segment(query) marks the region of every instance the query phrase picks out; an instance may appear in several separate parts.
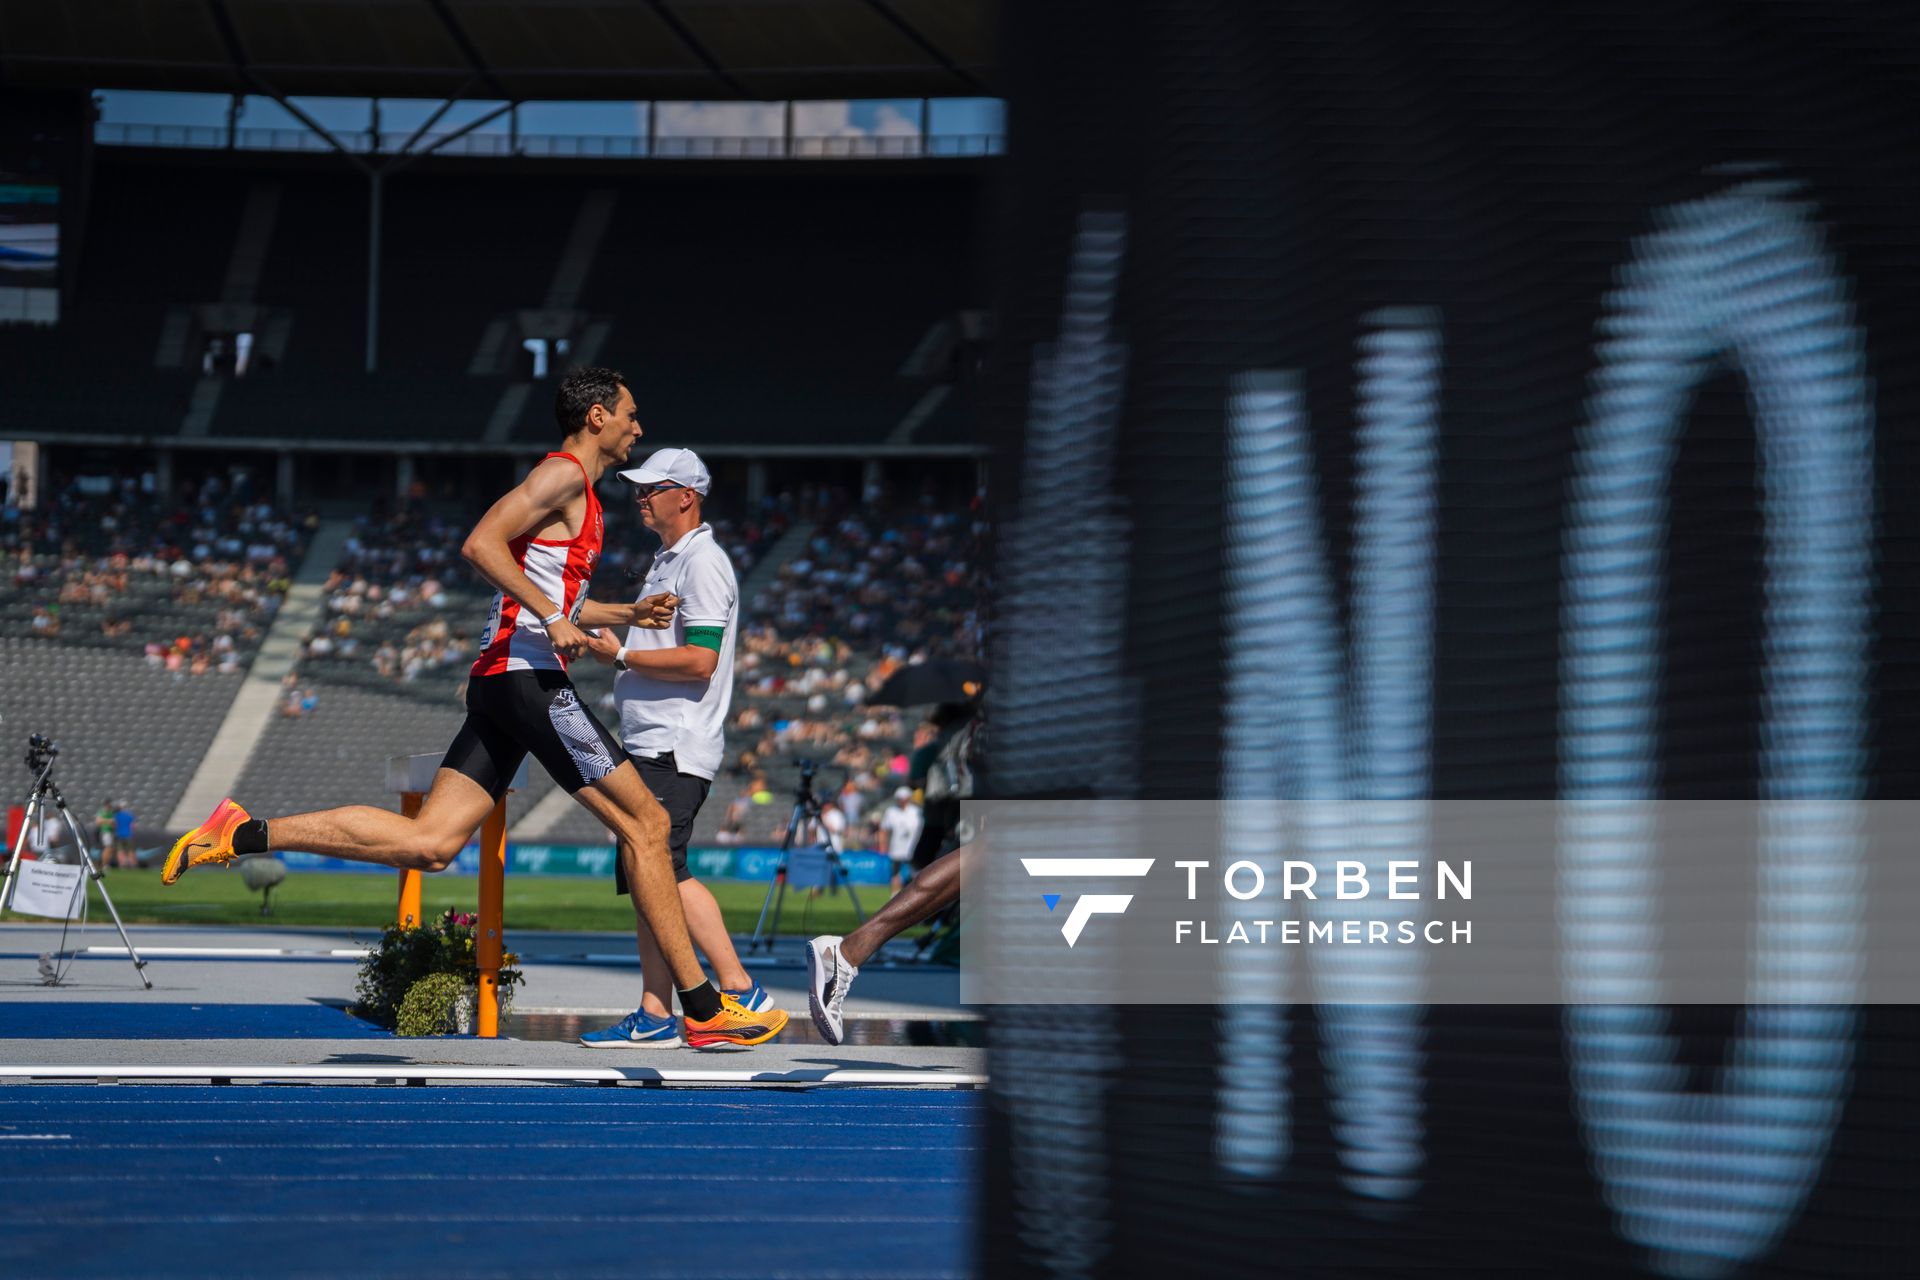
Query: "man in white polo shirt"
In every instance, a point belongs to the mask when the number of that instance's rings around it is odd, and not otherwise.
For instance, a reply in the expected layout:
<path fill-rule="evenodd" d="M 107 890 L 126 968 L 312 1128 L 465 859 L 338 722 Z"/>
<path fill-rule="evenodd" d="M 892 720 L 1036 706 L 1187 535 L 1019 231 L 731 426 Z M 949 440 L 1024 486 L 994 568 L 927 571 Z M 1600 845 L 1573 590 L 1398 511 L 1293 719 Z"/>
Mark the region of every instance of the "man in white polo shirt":
<path fill-rule="evenodd" d="M 662 541 L 640 594 L 668 593 L 678 603 L 672 625 L 659 629 L 630 628 L 622 641 L 604 633 L 589 640 L 596 657 L 615 666 L 621 741 L 644 783 L 664 807 L 671 823 L 669 847 L 690 934 L 711 965 L 720 986 L 751 1011 L 771 1010 L 772 999 L 743 970 L 714 895 L 690 875 L 686 856 L 693 823 L 724 757 L 724 720 L 730 704 L 738 617 L 738 588 L 733 566 L 701 515 L 711 476 L 699 457 L 689 449 L 657 450 L 638 468 L 618 473 L 636 486 L 641 519 Z M 641 1007 L 615 1026 L 580 1036 L 591 1047 L 674 1047 L 681 1043 L 671 1011 L 672 977 L 645 921 L 635 913 L 645 988 Z M 628 891 L 616 863 L 616 892 Z"/>
<path fill-rule="evenodd" d="M 884 810 L 878 820 L 878 827 L 884 839 L 884 851 L 891 860 L 890 894 L 900 893 L 903 870 L 912 858 L 922 827 L 922 812 L 912 801 L 913 792 L 908 787 L 899 787 L 894 794 L 894 803 Z"/>

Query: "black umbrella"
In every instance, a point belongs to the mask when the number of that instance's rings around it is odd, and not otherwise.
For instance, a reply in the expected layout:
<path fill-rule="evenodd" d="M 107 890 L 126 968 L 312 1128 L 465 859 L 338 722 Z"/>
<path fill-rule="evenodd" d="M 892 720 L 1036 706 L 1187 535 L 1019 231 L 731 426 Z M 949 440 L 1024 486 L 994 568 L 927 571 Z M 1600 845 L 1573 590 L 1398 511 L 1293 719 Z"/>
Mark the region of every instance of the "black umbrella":
<path fill-rule="evenodd" d="M 888 705 L 906 707 L 935 703 L 961 703 L 970 701 L 981 692 L 985 681 L 985 669 L 977 663 L 952 659 L 933 659 L 901 668 L 867 699 L 868 705 Z"/>

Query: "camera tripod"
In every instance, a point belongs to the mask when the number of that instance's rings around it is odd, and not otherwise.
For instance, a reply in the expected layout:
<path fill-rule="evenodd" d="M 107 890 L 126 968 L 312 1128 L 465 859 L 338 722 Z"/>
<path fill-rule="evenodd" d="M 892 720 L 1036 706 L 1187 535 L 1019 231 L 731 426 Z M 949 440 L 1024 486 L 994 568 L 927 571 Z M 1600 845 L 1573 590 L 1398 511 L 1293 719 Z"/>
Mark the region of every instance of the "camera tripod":
<path fill-rule="evenodd" d="M 108 892 L 97 863 L 88 849 L 80 828 L 52 776 L 57 748 L 36 733 L 31 740 L 26 765 L 37 773 L 25 809 L 25 818 L 8 861 L 4 882 L 0 884 L 0 913 L 4 913 L 12 898 L 21 861 L 30 835 L 42 820 L 49 805 L 58 812 L 72 835 L 86 871 L 97 886 L 144 987 L 151 990 L 153 985 L 145 973 L 146 962 L 135 950 Z"/>
<path fill-rule="evenodd" d="M 822 807 L 811 786 L 816 766 L 810 761 L 803 760 L 789 819 L 780 848 L 780 859 L 747 951 L 751 955 L 763 948 L 770 954 L 777 934 L 786 892 L 791 851 L 802 832 L 817 828 L 822 834 L 818 848 L 824 853 L 827 869 L 827 892 L 845 886 L 852 903 L 857 920 L 864 924 L 866 916 L 824 821 Z M 768 927 L 769 912 L 773 923 Z"/>

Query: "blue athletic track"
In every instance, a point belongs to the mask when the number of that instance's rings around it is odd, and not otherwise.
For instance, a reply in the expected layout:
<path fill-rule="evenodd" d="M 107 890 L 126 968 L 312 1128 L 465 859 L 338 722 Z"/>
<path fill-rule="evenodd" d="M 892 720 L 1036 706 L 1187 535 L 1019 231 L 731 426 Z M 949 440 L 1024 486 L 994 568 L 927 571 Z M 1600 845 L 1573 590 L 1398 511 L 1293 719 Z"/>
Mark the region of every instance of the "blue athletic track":
<path fill-rule="evenodd" d="M 9 1003 L 0 1025 L 0 1039 L 260 1039 L 393 1039 L 392 1034 L 341 1009 L 318 1003 L 284 1005 L 223 1003 L 170 1004 L 149 1002 L 81 1002 Z"/>
<path fill-rule="evenodd" d="M 749 1091 L 512 1087 L 78 1086 L 0 1086 L 0 1275 L 12 1280 L 57 1276 L 500 1276 L 741 1277 L 950 1277 L 970 1274 L 982 1101 L 969 1091 Z"/>

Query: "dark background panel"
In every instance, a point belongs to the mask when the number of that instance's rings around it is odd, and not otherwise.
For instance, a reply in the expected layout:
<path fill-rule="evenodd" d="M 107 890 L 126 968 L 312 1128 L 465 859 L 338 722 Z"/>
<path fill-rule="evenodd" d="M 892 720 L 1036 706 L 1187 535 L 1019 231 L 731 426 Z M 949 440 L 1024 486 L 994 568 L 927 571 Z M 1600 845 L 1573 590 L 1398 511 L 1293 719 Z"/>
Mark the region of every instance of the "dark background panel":
<path fill-rule="evenodd" d="M 1920 112 L 1920 30 L 1908 5 L 1093 3 L 1011 6 L 1007 53 L 1011 137 L 1001 207 L 1000 335 L 986 398 L 1002 518 L 1023 517 L 1020 466 L 1034 354 L 1058 335 L 1074 219 L 1085 208 L 1123 208 L 1129 236 L 1116 325 L 1130 352 L 1115 481 L 1131 525 L 1127 668 L 1139 681 L 1139 793 L 1164 798 L 1218 795 L 1223 691 L 1221 518 L 1227 380 L 1245 369 L 1296 368 L 1308 389 L 1325 535 L 1344 596 L 1351 520 L 1355 344 L 1369 312 L 1386 305 L 1428 306 L 1441 314 L 1440 502 L 1431 790 L 1444 798 L 1521 799 L 1555 794 L 1562 551 L 1575 442 L 1595 386 L 1597 324 L 1608 291 L 1663 207 L 1718 191 L 1753 164 L 1799 183 L 1852 290 L 1853 323 L 1866 334 L 1876 429 L 1876 546 L 1869 794 L 1908 798 L 1920 776 L 1920 476 Z M 1094 1181 L 1058 1232 L 1099 1241 L 1091 1269 L 1104 1274 L 1357 1274 L 1656 1274 L 1647 1253 L 1621 1236 L 1580 1139 L 1559 1009 L 1434 1009 L 1427 1014 L 1426 1164 L 1420 1193 L 1384 1216 L 1339 1185 L 1312 1012 L 1293 1019 L 1294 1156 L 1280 1182 L 1248 1191 L 1220 1182 L 1211 1152 L 1219 1035 L 1209 992 L 1190 1010 L 1069 1011 L 999 1019 L 995 1067 L 1088 1020 L 1112 1027 Z M 1672 478 L 1663 619 L 1662 797 L 1753 797 L 1759 789 L 1762 536 L 1751 408 L 1742 378 L 1723 372 L 1696 390 Z M 1838 1129 L 1818 1184 L 1784 1236 L 1742 1275 L 1882 1275 L 1914 1272 L 1903 1206 L 1916 1192 L 1913 1009 L 1865 1011 Z M 996 1099 L 984 1239 L 987 1274 L 1042 1274 L 1062 1253 L 1034 1219 L 1029 1176 L 1015 1168 L 1015 1125 L 1076 1145 L 1066 1121 L 1004 1092 Z M 1691 1087 L 1706 1088 L 1724 1061 L 1738 1011 L 1707 1008 L 1676 1015 Z"/>

